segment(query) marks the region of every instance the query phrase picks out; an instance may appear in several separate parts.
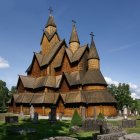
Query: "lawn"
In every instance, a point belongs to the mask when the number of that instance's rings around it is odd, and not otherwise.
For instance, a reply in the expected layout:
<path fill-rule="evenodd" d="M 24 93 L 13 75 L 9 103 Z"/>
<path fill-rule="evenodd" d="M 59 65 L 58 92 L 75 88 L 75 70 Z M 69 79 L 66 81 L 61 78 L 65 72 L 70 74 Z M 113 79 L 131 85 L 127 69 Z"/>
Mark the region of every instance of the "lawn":
<path fill-rule="evenodd" d="M 39 140 L 50 137 L 59 136 L 69 136 L 77 138 L 80 140 L 92 140 L 92 136 L 94 132 L 93 131 L 85 132 L 80 132 L 75 134 L 71 134 L 69 131 L 69 129 L 70 121 L 57 121 L 56 123 L 52 124 L 47 120 L 43 119 L 44 120 L 39 120 L 39 122 L 38 124 L 34 124 L 34 123 L 27 119 L 26 121 L 21 121 L 17 124 L 6 124 L 2 121 L 0 121 L 0 140 L 35 140 Z M 37 132 L 34 134 L 26 134 L 22 135 L 16 134 L 15 136 L 12 132 L 11 134 L 11 130 L 15 129 L 16 128 L 25 128 L 23 129 L 31 128 L 35 129 Z M 140 120 L 137 120 L 137 125 L 135 128 L 131 128 L 125 129 L 127 132 L 128 133 L 140 133 Z M 108 123 L 112 123 L 114 125 L 120 125 L 121 123 L 121 121 L 108 121 Z"/>
<path fill-rule="evenodd" d="M 47 120 L 43 119 L 44 120 L 39 120 L 39 123 L 37 124 L 35 124 L 28 120 L 24 121 L 20 121 L 19 124 L 16 125 L 6 124 L 2 122 L 0 122 L 0 140 L 9 140 L 10 137 L 10 140 L 40 140 L 44 138 L 52 137 L 57 136 L 69 136 L 77 138 L 80 140 L 88 140 L 92 139 L 92 137 L 93 131 L 89 132 L 82 132 L 74 134 L 71 134 L 69 131 L 69 129 L 70 121 L 57 121 L 56 123 L 52 124 Z M 31 128 L 35 129 L 37 132 L 34 134 L 14 135 L 10 131 L 16 128 L 25 128 L 23 129 Z"/>

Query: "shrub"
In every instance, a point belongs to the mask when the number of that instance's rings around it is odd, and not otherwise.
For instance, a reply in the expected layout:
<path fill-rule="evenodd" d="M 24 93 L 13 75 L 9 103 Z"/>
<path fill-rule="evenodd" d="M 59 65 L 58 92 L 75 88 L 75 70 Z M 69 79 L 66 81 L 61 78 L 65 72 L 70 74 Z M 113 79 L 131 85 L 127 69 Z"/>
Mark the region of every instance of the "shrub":
<path fill-rule="evenodd" d="M 75 110 L 71 121 L 70 127 L 75 126 L 81 126 L 82 124 L 82 119 L 80 115 L 78 114 L 77 110 Z"/>
<path fill-rule="evenodd" d="M 104 120 L 105 118 L 103 114 L 101 113 L 99 113 L 97 117 L 97 120 Z"/>

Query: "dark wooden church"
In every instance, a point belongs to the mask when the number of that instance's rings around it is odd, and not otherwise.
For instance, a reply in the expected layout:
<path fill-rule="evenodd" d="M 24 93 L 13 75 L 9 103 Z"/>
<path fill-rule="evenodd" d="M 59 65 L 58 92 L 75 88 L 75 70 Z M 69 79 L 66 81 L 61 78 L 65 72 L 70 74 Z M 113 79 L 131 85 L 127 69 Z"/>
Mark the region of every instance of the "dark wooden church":
<path fill-rule="evenodd" d="M 61 113 L 65 116 L 72 116 L 75 109 L 84 117 L 92 117 L 96 114 L 102 113 L 106 116 L 114 116 L 117 114 L 116 105 L 116 101 L 112 95 L 108 92 L 107 88 L 107 84 L 100 70 L 100 60 L 93 38 L 93 33 L 91 33 L 91 44 L 88 46 L 87 44 L 81 46 L 77 31 L 76 32 L 75 22 L 73 25 L 71 34 L 68 46 L 65 40 L 61 40 L 58 34 L 57 29 L 56 23 L 54 21 L 54 17 L 50 14 L 42 36 L 41 43 L 40 41 L 41 51 L 38 53 L 34 53 L 32 61 L 30 65 L 26 71 L 28 76 L 19 75 L 17 86 L 17 94 L 14 94 L 11 102 L 9 106 L 9 111 L 11 112 L 18 113 L 23 110 L 24 114 L 29 114 L 30 106 L 33 105 L 36 111 L 41 115 L 47 115 L 50 111 L 52 106 L 55 106 L 57 114 Z"/>

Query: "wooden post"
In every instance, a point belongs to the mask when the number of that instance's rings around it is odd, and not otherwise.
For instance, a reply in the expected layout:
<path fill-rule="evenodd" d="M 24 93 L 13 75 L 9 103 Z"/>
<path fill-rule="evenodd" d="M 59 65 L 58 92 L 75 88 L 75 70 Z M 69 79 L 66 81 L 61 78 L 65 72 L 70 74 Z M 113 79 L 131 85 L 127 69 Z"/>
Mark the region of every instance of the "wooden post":
<path fill-rule="evenodd" d="M 42 106 L 42 111 L 43 115 L 42 113 L 43 117 L 45 114 L 45 106 Z"/>

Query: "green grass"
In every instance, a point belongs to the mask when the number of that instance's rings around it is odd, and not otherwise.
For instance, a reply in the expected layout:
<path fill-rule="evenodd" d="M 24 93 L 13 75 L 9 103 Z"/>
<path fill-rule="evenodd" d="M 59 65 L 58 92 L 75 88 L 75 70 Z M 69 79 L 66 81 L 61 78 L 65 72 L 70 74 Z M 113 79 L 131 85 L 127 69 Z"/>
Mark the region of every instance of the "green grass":
<path fill-rule="evenodd" d="M 44 138 L 59 136 L 69 136 L 77 138 L 79 140 L 92 140 L 92 135 L 96 132 L 91 131 L 87 132 L 81 132 L 73 134 L 69 132 L 70 121 L 57 121 L 56 123 L 52 124 L 47 120 L 39 120 L 39 123 L 37 124 L 32 123 L 31 121 L 27 119 L 26 121 L 19 121 L 19 123 L 17 124 L 6 124 L 2 121 L 0 121 L 0 140 L 35 140 L 40 140 Z M 34 134 L 29 134 L 21 135 L 17 134 L 15 135 L 10 131 L 16 128 L 24 128 L 22 129 L 32 128 L 36 130 L 37 132 Z M 140 120 L 137 120 L 137 126 L 134 128 L 130 128 L 124 129 L 128 132 L 126 133 L 140 133 Z M 110 123 L 114 125 L 121 125 L 121 121 L 108 121 L 108 123 Z"/>
<path fill-rule="evenodd" d="M 33 140 L 39 140 L 45 138 L 57 136 L 69 136 L 78 138 L 80 140 L 88 140 L 92 139 L 92 137 L 93 131 L 89 132 L 80 132 L 76 134 L 71 134 L 69 131 L 69 129 L 70 121 L 57 121 L 56 123 L 52 124 L 47 120 L 39 120 L 39 123 L 37 124 L 35 124 L 27 120 L 28 121 L 20 121 L 17 125 L 7 124 L 0 122 L 0 140 Z M 32 128 L 34 129 L 38 132 L 34 134 L 32 134 L 18 135 L 20 134 L 13 135 L 10 130 L 12 130 L 16 128 L 25 128 L 23 129 Z"/>
<path fill-rule="evenodd" d="M 140 120 L 137 120 L 136 123 L 136 127 L 130 128 L 123 129 L 128 133 L 139 133 L 140 135 Z M 110 123 L 114 125 L 121 125 L 122 122 L 120 121 L 111 121 L 107 122 Z M 133 119 L 135 119 L 134 117 Z"/>

